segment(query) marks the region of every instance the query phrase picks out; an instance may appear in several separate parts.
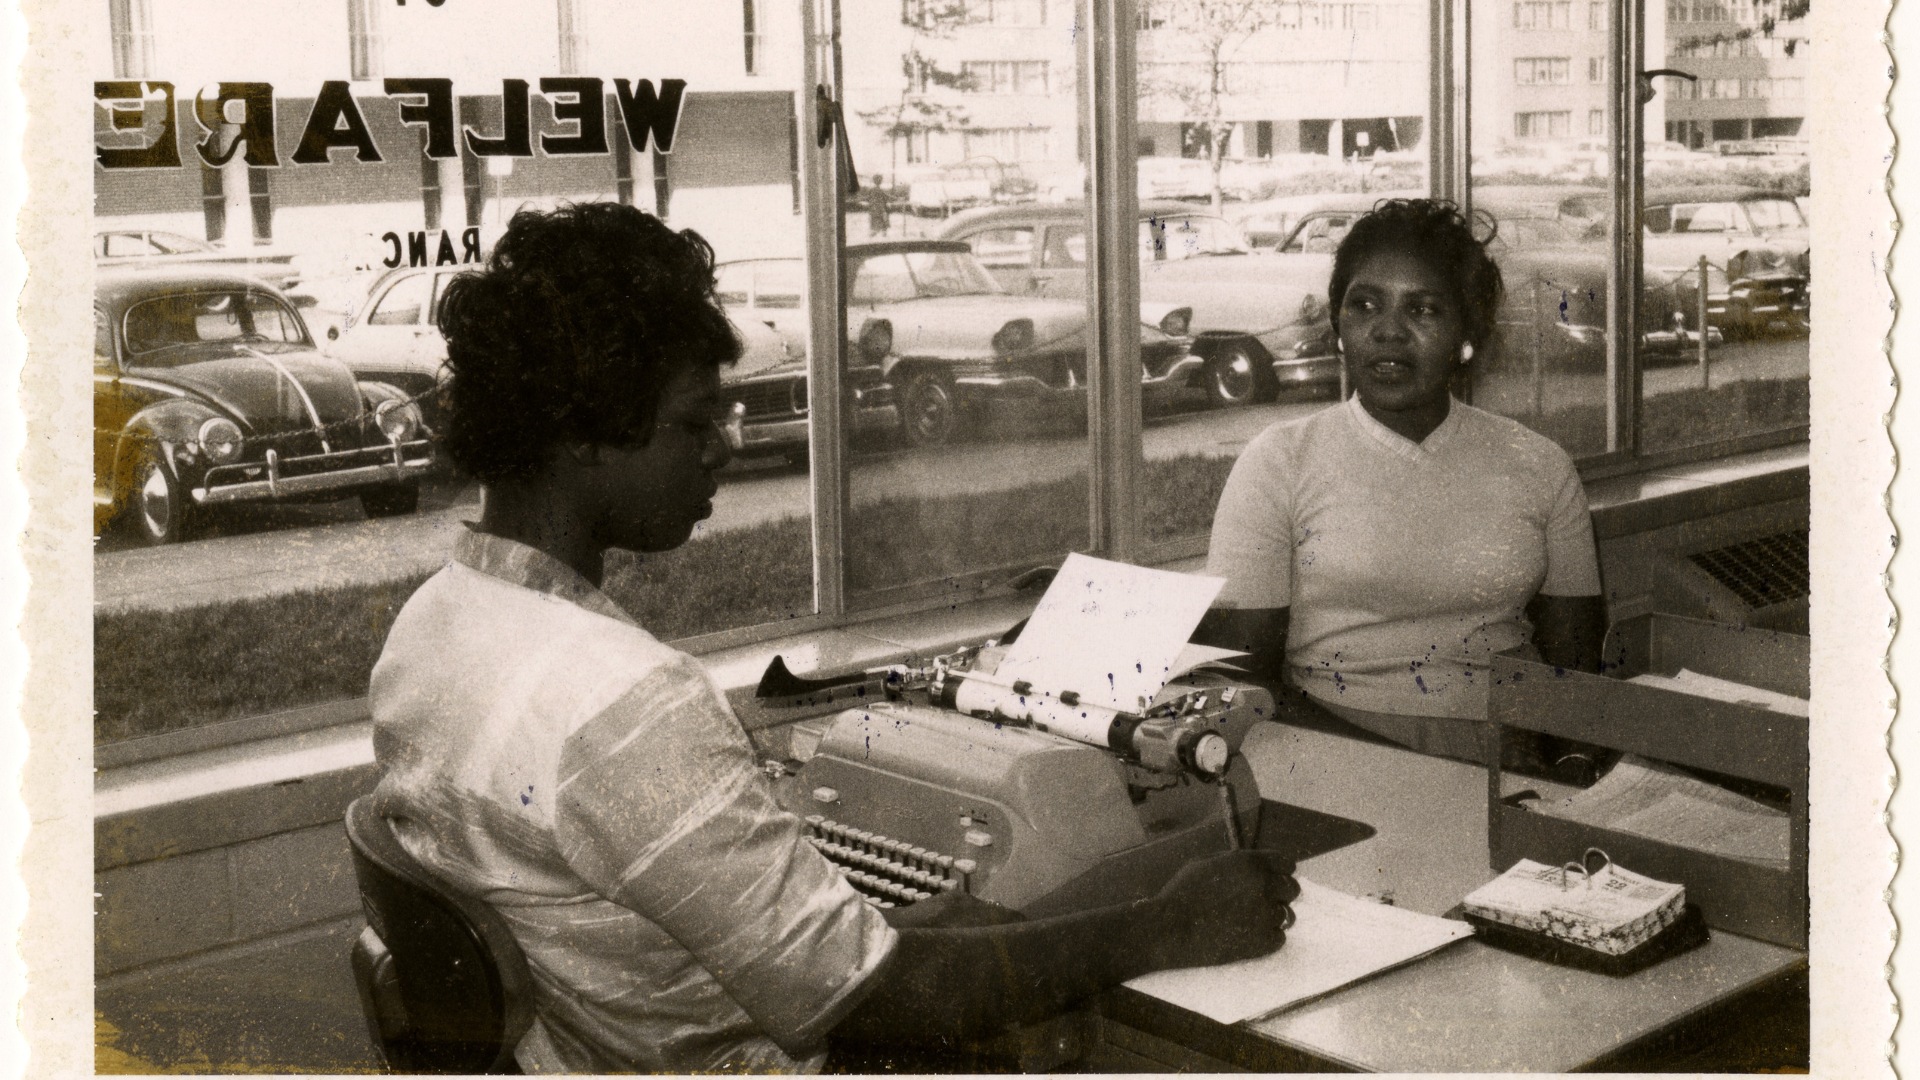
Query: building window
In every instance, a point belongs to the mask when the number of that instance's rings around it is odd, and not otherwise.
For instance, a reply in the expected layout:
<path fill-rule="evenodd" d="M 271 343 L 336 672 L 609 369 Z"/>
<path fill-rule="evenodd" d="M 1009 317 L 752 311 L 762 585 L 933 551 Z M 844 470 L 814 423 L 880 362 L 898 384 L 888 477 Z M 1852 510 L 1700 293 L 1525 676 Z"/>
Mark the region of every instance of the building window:
<path fill-rule="evenodd" d="M 1047 0 L 969 0 L 967 8 L 970 21 L 995 25 L 1044 26 L 1047 18 Z M 1139 13 L 1143 28 L 1148 17 L 1146 4 L 1142 4 Z"/>
<path fill-rule="evenodd" d="M 1600 32 L 1607 30 L 1607 5 L 1605 0 L 1590 0 L 1588 7 L 1587 29 L 1592 32 Z"/>
<path fill-rule="evenodd" d="M 1514 61 L 1515 83 L 1522 86 L 1547 85 L 1564 85 L 1570 81 L 1570 59 L 1563 57 L 1538 57 L 1534 58 L 1519 58 Z"/>
<path fill-rule="evenodd" d="M 1514 7 L 1514 28 L 1526 30 L 1565 30 L 1571 28 L 1571 0 L 1516 0 Z"/>
<path fill-rule="evenodd" d="M 1571 111 L 1517 112 L 1514 117 L 1514 133 L 1516 138 L 1525 139 L 1557 138 L 1570 136 Z"/>
<path fill-rule="evenodd" d="M 1028 127 L 1024 128 L 975 129 L 964 132 L 964 150 L 968 158 L 990 158 L 1004 162 L 1028 160 L 1049 160 L 1052 156 L 1052 132 L 1049 128 Z"/>
<path fill-rule="evenodd" d="M 1604 82 L 1606 77 L 1605 57 L 1590 57 L 1587 62 L 1587 76 L 1589 83 L 1598 84 Z"/>
<path fill-rule="evenodd" d="M 379 24 L 379 0 L 348 0 L 348 12 L 350 59 L 350 77 L 357 81 L 379 78 L 383 71 L 383 44 Z M 145 0 L 131 0 L 141 3 Z"/>
<path fill-rule="evenodd" d="M 1139 0 L 1136 14 L 1138 29 L 1143 30 L 1150 30 L 1163 26 L 1165 21 L 1164 16 L 1157 8 L 1153 0 Z"/>
<path fill-rule="evenodd" d="M 970 61 L 963 64 L 963 73 L 968 80 L 970 89 L 975 93 L 1001 95 L 1045 95 L 1049 93 L 1049 61 Z"/>
<path fill-rule="evenodd" d="M 757 0 L 743 0 L 743 29 L 744 73 L 750 75 L 760 74 L 761 42 L 762 35 L 758 32 Z"/>
<path fill-rule="evenodd" d="M 149 0 L 110 0 L 109 11 L 113 53 L 113 73 L 116 79 L 146 79 L 152 74 L 154 41 Z"/>
<path fill-rule="evenodd" d="M 1606 133 L 1606 109 L 1592 109 L 1588 112 L 1587 135 L 1596 138 L 1604 137 Z"/>

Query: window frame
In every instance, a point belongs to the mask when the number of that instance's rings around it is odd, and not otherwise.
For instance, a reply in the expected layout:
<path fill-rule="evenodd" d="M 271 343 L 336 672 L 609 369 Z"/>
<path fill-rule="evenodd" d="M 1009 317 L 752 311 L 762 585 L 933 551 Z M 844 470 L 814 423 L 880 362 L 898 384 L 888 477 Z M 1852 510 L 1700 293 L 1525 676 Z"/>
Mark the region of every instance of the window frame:
<path fill-rule="evenodd" d="M 1805 425 L 1652 454 L 1640 453 L 1641 393 L 1640 362 L 1630 336 L 1619 331 L 1638 322 L 1641 235 L 1623 224 L 1635 220 L 1643 181 L 1640 147 L 1645 116 L 1629 92 L 1645 64 L 1645 36 L 1632 19 L 1639 6 L 1616 1 L 1609 8 L 1606 124 L 1612 165 L 1608 326 L 1606 450 L 1577 459 L 1582 477 L 1592 480 L 1806 441 Z M 1133 247 L 1134 183 L 1114 179 L 1137 144 L 1135 39 L 1153 31 L 1150 0 L 1088 0 L 1089 33 L 1079 35 L 1088 76 L 1079 89 L 1093 193 L 1087 216 L 1090 336 L 1105 335 L 1117 354 L 1137 347 L 1138 269 Z M 849 594 L 845 581 L 846 455 L 840 432 L 839 373 L 820 363 L 810 373 L 816 614 L 782 623 L 724 631 L 684 642 L 697 653 L 888 614 L 924 610 L 1003 589 L 1010 568 L 984 568 L 936 583 Z M 1205 535 L 1149 544 L 1140 542 L 1137 471 L 1140 424 L 1136 383 L 1090 387 L 1089 411 L 1091 550 L 1106 557 L 1153 565 L 1205 553 Z M 1465 30 L 1468 0 L 1432 0 L 1429 10 L 1429 191 L 1472 208 L 1468 165 L 1470 60 Z M 839 178 L 831 140 L 805 139 L 801 185 L 808 228 L 809 302 L 813 309 L 811 357 L 831 356 L 845 333 L 839 269 L 843 241 L 836 227 Z M 806 84 L 839 86 L 837 7 L 832 0 L 807 0 Z M 1539 17 L 1531 27 L 1520 26 L 1521 0 L 1511 0 L 1519 30 L 1569 30 L 1578 15 L 1569 0 L 1548 0 L 1531 9 Z M 1036 266 L 1046 251 L 1044 234 L 1036 236 Z M 1566 112 L 1567 134 L 1571 138 L 1576 117 Z M 802 108 L 799 123 L 817 122 Z M 834 33 L 815 35 L 832 20 Z"/>

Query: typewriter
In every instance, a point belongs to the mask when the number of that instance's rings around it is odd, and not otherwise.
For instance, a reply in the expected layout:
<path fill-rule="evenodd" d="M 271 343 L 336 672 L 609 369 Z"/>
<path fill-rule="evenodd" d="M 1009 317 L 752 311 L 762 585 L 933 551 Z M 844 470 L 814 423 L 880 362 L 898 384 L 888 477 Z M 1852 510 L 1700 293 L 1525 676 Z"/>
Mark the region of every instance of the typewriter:
<path fill-rule="evenodd" d="M 1080 702 L 1074 695 L 995 676 L 1006 649 L 990 642 L 918 664 L 903 664 L 830 679 L 799 679 L 776 656 L 756 692 L 760 706 L 815 712 L 791 726 L 790 761 L 769 763 L 779 801 L 805 822 L 811 841 L 871 903 L 884 907 L 908 905 L 955 889 L 1035 918 L 1153 895 L 1185 862 L 1250 840 L 1261 798 L 1239 745 L 1256 720 L 1274 715 L 1270 692 L 1203 668 L 1173 680 L 1139 711 L 1120 712 Z"/>

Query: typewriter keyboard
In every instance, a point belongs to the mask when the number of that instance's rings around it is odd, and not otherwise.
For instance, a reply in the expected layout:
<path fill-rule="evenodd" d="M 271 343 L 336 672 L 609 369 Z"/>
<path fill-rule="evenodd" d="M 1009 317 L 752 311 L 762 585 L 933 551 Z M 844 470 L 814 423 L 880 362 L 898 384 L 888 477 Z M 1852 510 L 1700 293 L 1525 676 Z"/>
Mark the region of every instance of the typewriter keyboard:
<path fill-rule="evenodd" d="M 977 865 L 973 860 L 954 857 L 827 819 L 820 815 L 810 815 L 805 819 L 809 840 L 869 902 L 883 908 L 903 906 L 952 890 L 968 891 Z"/>

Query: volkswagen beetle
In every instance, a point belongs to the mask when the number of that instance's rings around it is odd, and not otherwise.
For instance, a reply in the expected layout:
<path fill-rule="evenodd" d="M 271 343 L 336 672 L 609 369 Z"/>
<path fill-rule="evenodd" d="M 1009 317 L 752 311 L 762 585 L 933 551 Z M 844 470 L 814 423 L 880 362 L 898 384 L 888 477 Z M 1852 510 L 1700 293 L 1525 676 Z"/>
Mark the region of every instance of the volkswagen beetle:
<path fill-rule="evenodd" d="M 370 518 L 411 513 L 417 506 L 420 478 L 433 467 L 432 445 L 418 409 L 396 387 L 357 380 L 341 362 L 319 354 L 300 315 L 284 294 L 257 279 L 235 273 L 200 268 L 153 272 L 105 272 L 95 292 L 94 471 L 95 529 L 119 519 L 149 544 L 177 541 L 192 531 L 197 516 L 208 507 L 245 501 L 318 500 L 357 495 Z"/>

